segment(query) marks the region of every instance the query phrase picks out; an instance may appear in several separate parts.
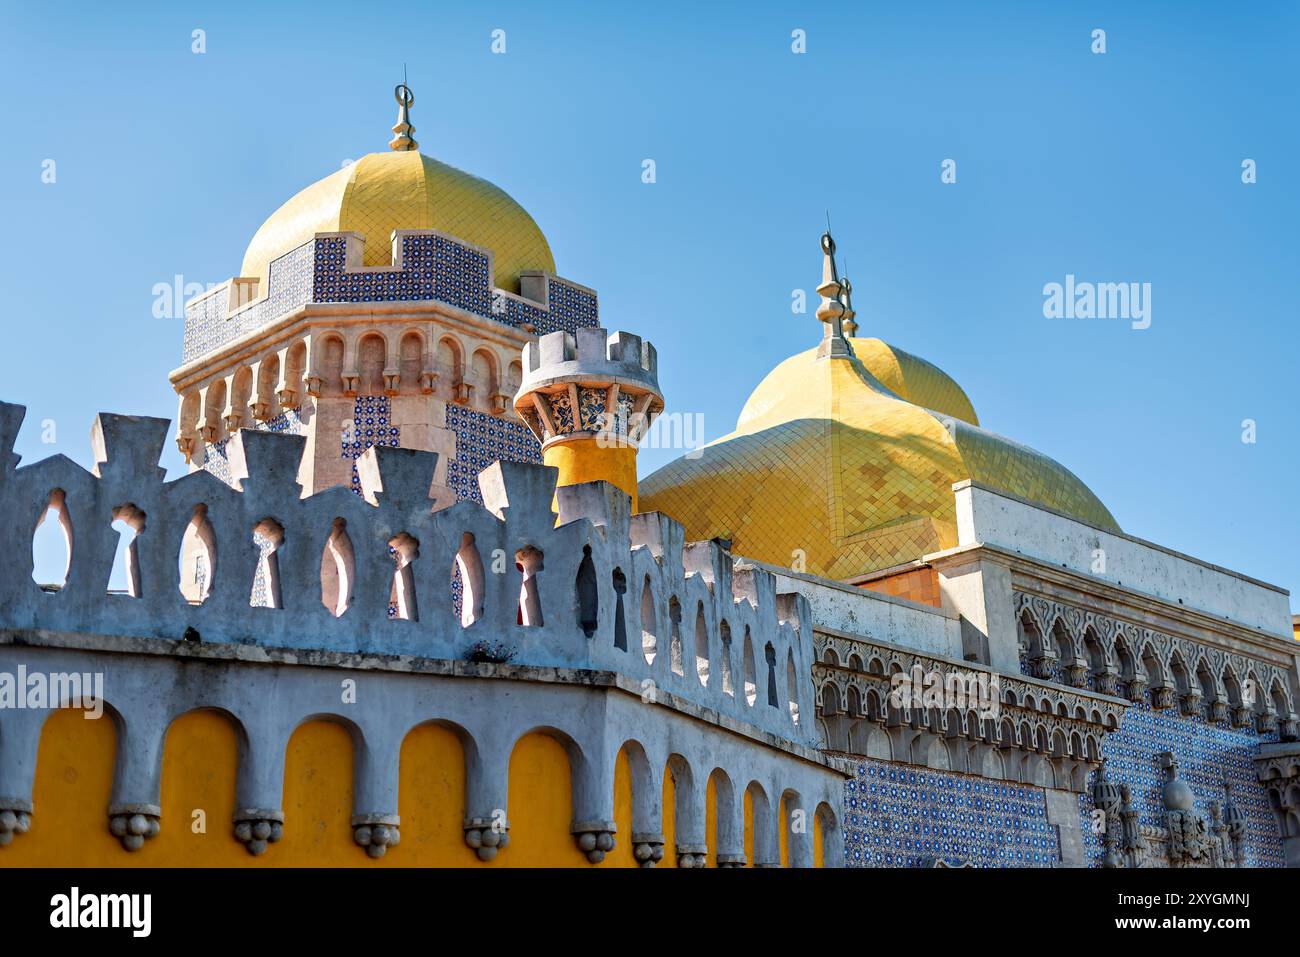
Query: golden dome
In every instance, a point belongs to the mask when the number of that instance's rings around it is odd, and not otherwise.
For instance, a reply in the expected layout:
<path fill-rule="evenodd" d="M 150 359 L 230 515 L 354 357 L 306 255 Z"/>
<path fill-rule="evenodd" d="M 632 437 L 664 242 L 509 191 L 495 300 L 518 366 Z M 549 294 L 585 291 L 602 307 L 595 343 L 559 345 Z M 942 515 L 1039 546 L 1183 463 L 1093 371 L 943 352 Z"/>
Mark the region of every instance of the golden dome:
<path fill-rule="evenodd" d="M 1107 509 L 1077 477 L 1049 457 L 978 427 L 972 406 L 959 386 L 936 367 L 877 340 L 852 338 L 850 359 L 820 358 L 814 348 L 783 361 L 761 383 L 746 403 L 735 431 L 706 446 L 696 458 L 679 458 L 639 483 L 640 509 L 662 511 L 684 524 L 688 539 L 728 538 L 736 554 L 776 564 L 842 580 L 957 545 L 953 483 L 969 479 L 1014 494 L 1106 530 L 1120 530 Z"/>
<path fill-rule="evenodd" d="M 270 261 L 309 240 L 315 232 L 355 231 L 366 235 L 364 265 L 386 265 L 392 263 L 391 234 L 394 229 L 435 229 L 493 251 L 496 286 L 517 293 L 521 270 L 556 271 L 547 240 L 530 215 L 505 192 L 489 182 L 411 150 L 371 153 L 304 189 L 275 211 L 256 232 L 245 254 L 240 275 L 265 280 Z"/>

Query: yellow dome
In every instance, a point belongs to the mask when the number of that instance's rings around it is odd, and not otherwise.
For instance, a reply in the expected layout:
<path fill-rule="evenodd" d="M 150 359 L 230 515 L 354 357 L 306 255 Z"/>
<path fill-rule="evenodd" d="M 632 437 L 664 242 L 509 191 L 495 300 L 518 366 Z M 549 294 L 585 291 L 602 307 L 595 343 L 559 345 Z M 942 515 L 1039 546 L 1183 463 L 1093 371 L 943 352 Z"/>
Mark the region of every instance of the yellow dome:
<path fill-rule="evenodd" d="M 956 383 L 935 367 L 877 340 L 849 339 L 856 356 L 848 360 L 818 358 L 816 348 L 792 357 L 772 371 L 749 398 L 735 432 L 706 446 L 696 458 L 681 458 L 639 482 L 640 509 L 663 511 L 684 524 L 688 539 L 728 538 L 736 554 L 837 579 L 849 578 L 957 545 L 953 484 L 968 479 L 1011 493 L 1110 531 L 1120 530 L 1107 509 L 1077 477 L 1049 457 L 978 427 L 970 402 Z"/>
<path fill-rule="evenodd" d="M 309 240 L 315 232 L 355 231 L 366 235 L 364 265 L 385 265 L 392 262 L 391 234 L 394 229 L 435 229 L 493 251 L 496 286 L 517 293 L 521 270 L 556 271 L 546 238 L 528 213 L 503 191 L 489 182 L 411 150 L 373 153 L 305 188 L 274 212 L 258 230 L 247 248 L 240 275 L 265 280 L 270 261 Z"/>

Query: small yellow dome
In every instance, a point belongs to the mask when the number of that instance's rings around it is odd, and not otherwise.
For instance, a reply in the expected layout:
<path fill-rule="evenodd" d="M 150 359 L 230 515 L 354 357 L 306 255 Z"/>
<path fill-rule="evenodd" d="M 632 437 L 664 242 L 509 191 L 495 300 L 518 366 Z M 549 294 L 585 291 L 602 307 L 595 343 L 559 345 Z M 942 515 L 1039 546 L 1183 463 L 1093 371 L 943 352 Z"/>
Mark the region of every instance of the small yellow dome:
<path fill-rule="evenodd" d="M 529 214 L 505 192 L 492 183 L 411 150 L 371 153 L 304 189 L 275 211 L 256 232 L 246 251 L 240 275 L 265 280 L 270 262 L 310 239 L 315 232 L 355 231 L 366 235 L 364 265 L 384 265 L 392 262 L 391 233 L 397 229 L 435 229 L 493 251 L 495 285 L 517 293 L 522 270 L 556 271 L 546 238 Z"/>
<path fill-rule="evenodd" d="M 738 555 L 843 580 L 957 545 L 953 483 L 969 479 L 1008 492 L 1113 532 L 1120 529 L 1107 509 L 1077 477 L 1047 456 L 979 427 L 971 404 L 957 384 L 934 366 L 877 340 L 850 339 L 855 356 L 848 359 L 818 358 L 815 348 L 780 363 L 751 394 L 734 432 L 706 446 L 695 458 L 681 457 L 639 483 L 640 509 L 662 511 L 684 524 L 688 539 L 728 538 Z"/>

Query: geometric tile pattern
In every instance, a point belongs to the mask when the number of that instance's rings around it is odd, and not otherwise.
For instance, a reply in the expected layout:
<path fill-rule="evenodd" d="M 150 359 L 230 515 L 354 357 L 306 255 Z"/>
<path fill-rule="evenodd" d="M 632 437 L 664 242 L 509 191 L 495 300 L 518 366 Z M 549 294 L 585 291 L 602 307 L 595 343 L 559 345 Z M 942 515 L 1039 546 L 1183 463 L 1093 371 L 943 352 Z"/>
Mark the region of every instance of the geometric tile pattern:
<path fill-rule="evenodd" d="M 597 326 L 598 304 L 594 293 L 555 277 L 548 278 L 548 309 L 506 296 L 496 297 L 486 254 L 442 235 L 406 235 L 401 239 L 403 268 L 347 272 L 346 241 L 342 236 L 313 239 L 271 263 L 267 297 L 227 317 L 228 291 L 218 291 L 187 307 L 183 361 L 187 363 L 265 325 L 288 312 L 309 302 L 439 301 L 514 328 L 529 324 L 537 334 Z"/>
<path fill-rule="evenodd" d="M 1179 774 L 1196 796 L 1195 810 L 1209 823 L 1209 801 L 1224 801 L 1224 780 L 1231 784 L 1231 800 L 1246 817 L 1247 829 L 1243 842 L 1246 867 L 1284 867 L 1285 863 L 1277 823 L 1262 785 L 1257 780 L 1251 759 L 1265 738 L 1251 729 L 1232 729 L 1224 722 L 1213 724 L 1176 714 L 1173 710 L 1153 710 L 1147 700 L 1132 705 L 1124 715 L 1120 729 L 1107 735 L 1101 752 L 1106 759 L 1107 778 L 1116 786 L 1128 784 L 1141 825 L 1164 826 L 1163 788 L 1166 777 L 1154 759 L 1158 752 L 1171 751 L 1178 763 Z M 1091 866 L 1099 866 L 1104 852 L 1099 836 L 1093 833 L 1091 822 L 1091 777 L 1087 793 L 1080 797 L 1081 826 Z"/>
<path fill-rule="evenodd" d="M 858 761 L 856 775 L 845 783 L 845 865 L 851 867 L 922 867 L 942 858 L 946 863 L 979 867 L 1051 867 L 1059 860 L 1059 843 L 1056 826 L 1048 824 L 1044 791 L 1036 787 L 867 759 Z"/>
<path fill-rule="evenodd" d="M 345 431 L 340 440 L 341 458 L 352 460 L 351 475 L 351 488 L 358 496 L 363 494 L 355 461 L 368 449 L 375 446 L 400 448 L 400 428 L 390 423 L 390 400 L 388 396 L 358 395 L 354 403 L 354 412 L 350 428 Z"/>
<path fill-rule="evenodd" d="M 448 485 L 456 492 L 458 499 L 482 502 L 477 479 L 479 473 L 496 461 L 542 464 L 542 457 L 538 441 L 525 425 L 455 404 L 448 404 L 446 408 L 446 427 L 455 433 L 456 454 L 448 463 Z"/>
<path fill-rule="evenodd" d="M 307 428 L 301 418 L 301 407 L 292 407 L 263 422 L 254 422 L 253 428 L 258 431 L 292 435 L 307 435 Z M 232 488 L 236 485 L 229 466 L 227 448 L 230 437 L 206 446 L 203 468 Z"/>

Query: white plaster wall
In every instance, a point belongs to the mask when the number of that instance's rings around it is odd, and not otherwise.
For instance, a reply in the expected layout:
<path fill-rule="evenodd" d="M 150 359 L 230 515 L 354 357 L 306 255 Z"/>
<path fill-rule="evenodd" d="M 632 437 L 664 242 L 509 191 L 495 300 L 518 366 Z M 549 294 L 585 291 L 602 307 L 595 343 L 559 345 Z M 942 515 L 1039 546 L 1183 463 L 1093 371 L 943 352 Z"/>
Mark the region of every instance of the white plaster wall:
<path fill-rule="evenodd" d="M 1100 579 L 1170 602 L 1219 616 L 1244 625 L 1289 638 L 1291 634 L 1288 592 L 1127 536 L 1112 534 L 971 483 L 954 485 L 959 546 L 981 544 L 1001 547 L 1065 568 L 1077 574 Z M 1096 550 L 1105 552 L 1104 572 L 1093 571 Z"/>
<path fill-rule="evenodd" d="M 777 576 L 778 592 L 796 591 L 808 599 L 815 627 L 827 628 L 873 640 L 877 640 L 960 661 L 964 658 L 959 619 L 944 612 L 857 587 L 838 584 L 805 576 L 794 576 L 774 566 L 763 566 Z"/>

